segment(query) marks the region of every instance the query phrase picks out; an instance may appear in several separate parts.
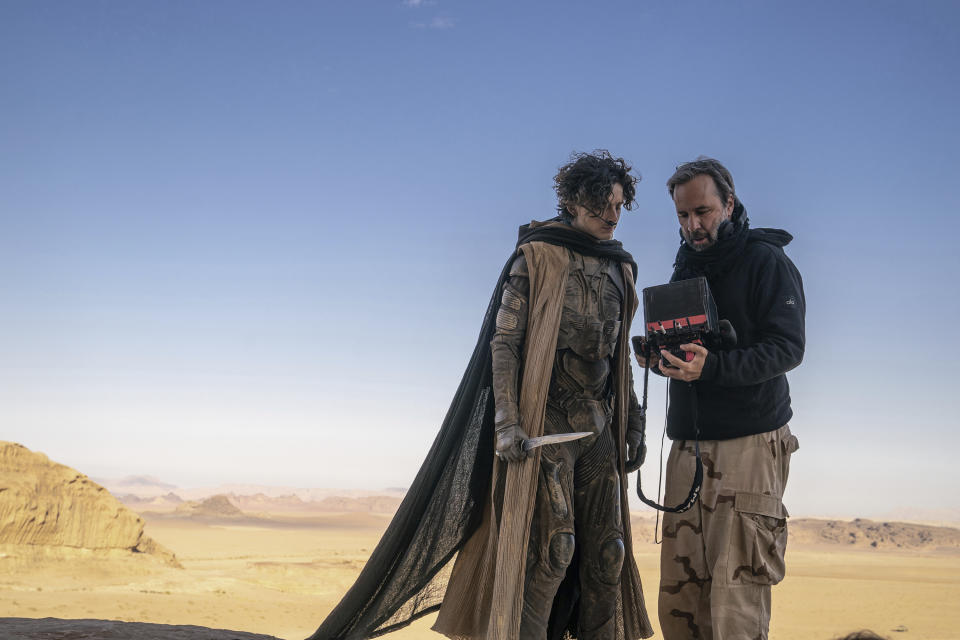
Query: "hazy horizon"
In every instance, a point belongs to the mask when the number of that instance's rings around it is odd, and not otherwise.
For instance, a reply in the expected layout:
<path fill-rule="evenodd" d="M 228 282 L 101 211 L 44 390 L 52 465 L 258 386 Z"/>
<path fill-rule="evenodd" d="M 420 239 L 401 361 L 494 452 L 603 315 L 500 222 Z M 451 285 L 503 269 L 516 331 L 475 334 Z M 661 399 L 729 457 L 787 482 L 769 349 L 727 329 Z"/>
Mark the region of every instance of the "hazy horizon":
<path fill-rule="evenodd" d="M 111 477 L 86 474 L 93 480 L 109 489 L 118 497 L 129 493 L 141 497 L 163 496 L 165 491 L 186 499 L 196 499 L 225 491 L 246 491 L 267 492 L 268 497 L 279 497 L 295 491 L 305 494 L 312 492 L 333 496 L 341 495 L 347 497 L 357 494 L 367 495 L 405 493 L 409 486 L 378 486 L 358 484 L 353 486 L 304 486 L 252 483 L 239 480 L 232 480 L 200 485 L 180 485 L 167 482 L 162 478 L 138 475 Z M 953 525 L 960 525 L 960 509 L 947 507 L 920 508 L 909 505 L 890 505 L 886 508 L 859 510 L 856 505 L 850 505 L 847 510 L 839 509 L 820 511 L 797 511 L 795 507 L 791 512 L 792 517 L 852 519 L 858 518 L 895 519 L 910 521 L 940 521 Z M 630 506 L 633 513 L 651 515 L 656 512 L 638 501 L 634 492 L 635 476 L 631 476 Z M 140 492 L 133 489 L 138 485 L 145 487 Z M 304 500 L 318 498 L 307 496 Z"/>

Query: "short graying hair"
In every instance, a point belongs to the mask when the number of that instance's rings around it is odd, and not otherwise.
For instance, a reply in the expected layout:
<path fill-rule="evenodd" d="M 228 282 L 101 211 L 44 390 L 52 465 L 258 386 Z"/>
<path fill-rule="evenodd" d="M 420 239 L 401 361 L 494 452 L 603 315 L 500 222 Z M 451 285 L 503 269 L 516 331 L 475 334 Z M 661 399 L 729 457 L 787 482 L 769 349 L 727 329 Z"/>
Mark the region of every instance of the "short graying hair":
<path fill-rule="evenodd" d="M 676 171 L 669 179 L 666 184 L 672 199 L 676 187 L 685 184 L 700 175 L 709 175 L 713 180 L 718 195 L 725 206 L 731 194 L 736 198 L 734 182 L 730 173 L 720 162 L 715 159 L 700 155 L 696 160 L 682 164 L 676 167 Z"/>

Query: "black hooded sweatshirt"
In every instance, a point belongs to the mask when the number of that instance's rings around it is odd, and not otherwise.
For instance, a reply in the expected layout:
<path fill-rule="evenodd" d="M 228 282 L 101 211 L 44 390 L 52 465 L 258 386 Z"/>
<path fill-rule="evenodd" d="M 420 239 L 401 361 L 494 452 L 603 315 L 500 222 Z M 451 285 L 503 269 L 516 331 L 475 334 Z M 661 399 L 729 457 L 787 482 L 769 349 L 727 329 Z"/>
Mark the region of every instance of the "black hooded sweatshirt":
<path fill-rule="evenodd" d="M 702 252 L 696 252 L 684 243 L 678 252 L 671 282 L 701 276 L 707 278 L 720 318 L 731 321 L 738 338 L 737 346 L 710 350 L 699 380 L 689 383 L 670 380 L 667 436 L 674 440 L 721 440 L 767 432 L 785 425 L 792 417 L 789 388 L 785 373 L 799 365 L 803 357 L 805 342 L 804 318 L 805 302 L 801 276 L 782 248 L 792 240 L 790 233 L 777 229 L 750 229 L 744 206 L 737 199 L 731 221 L 722 225 L 717 243 Z"/>

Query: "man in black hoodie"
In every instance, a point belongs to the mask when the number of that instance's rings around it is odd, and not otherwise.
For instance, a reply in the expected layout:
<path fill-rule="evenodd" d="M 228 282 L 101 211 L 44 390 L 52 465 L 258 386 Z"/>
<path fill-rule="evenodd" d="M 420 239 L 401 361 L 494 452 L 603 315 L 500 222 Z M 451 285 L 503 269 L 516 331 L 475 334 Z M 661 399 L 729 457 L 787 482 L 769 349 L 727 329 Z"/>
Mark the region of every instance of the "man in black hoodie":
<path fill-rule="evenodd" d="M 736 196 L 731 173 L 716 160 L 701 158 L 679 166 L 667 185 L 676 207 L 682 239 L 671 281 L 706 276 L 721 318 L 731 321 L 738 338 L 738 344 L 711 351 L 694 343 L 681 347 L 694 355 L 689 363 L 665 351 L 653 366 L 670 379 L 667 432 L 673 443 L 667 466 L 666 504 L 678 504 L 686 497 L 695 468 L 695 444 L 698 440 L 705 473 L 700 499 L 688 512 L 664 515 L 659 614 L 664 638 L 742 639 L 768 638 L 771 586 L 783 579 L 787 512 L 782 503 L 791 454 L 799 447 L 787 424 L 792 416 L 786 372 L 800 364 L 804 350 L 804 297 L 800 273 L 781 248 L 793 240 L 789 232 L 773 229 L 751 229 L 744 206 Z"/>

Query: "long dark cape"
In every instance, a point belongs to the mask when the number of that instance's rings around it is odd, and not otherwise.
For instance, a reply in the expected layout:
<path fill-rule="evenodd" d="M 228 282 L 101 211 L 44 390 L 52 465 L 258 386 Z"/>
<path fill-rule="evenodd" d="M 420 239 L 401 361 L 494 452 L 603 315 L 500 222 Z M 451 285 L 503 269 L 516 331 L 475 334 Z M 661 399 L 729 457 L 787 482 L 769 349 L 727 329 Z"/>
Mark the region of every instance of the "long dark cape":
<path fill-rule="evenodd" d="M 309 640 L 357 640 L 378 636 L 404 626 L 416 619 L 439 609 L 444 593 L 450 561 L 478 525 L 491 480 L 493 451 L 493 404 L 490 341 L 493 335 L 502 287 L 515 256 L 516 250 L 502 269 L 488 306 L 473 354 L 437 436 L 424 462 L 387 530 L 354 584 Z M 521 226 L 517 246 L 536 241 L 567 247 L 582 254 L 628 262 L 636 274 L 636 264 L 618 241 L 599 241 L 555 220 L 548 222 Z"/>

